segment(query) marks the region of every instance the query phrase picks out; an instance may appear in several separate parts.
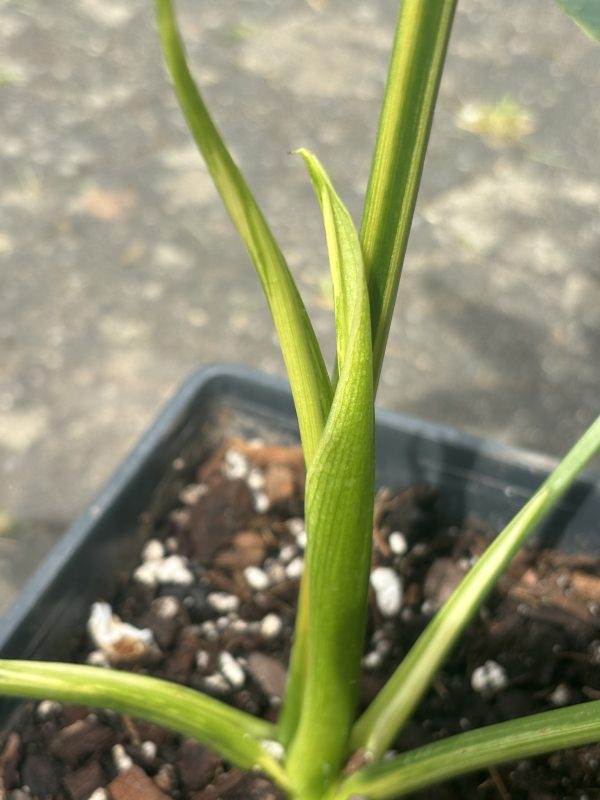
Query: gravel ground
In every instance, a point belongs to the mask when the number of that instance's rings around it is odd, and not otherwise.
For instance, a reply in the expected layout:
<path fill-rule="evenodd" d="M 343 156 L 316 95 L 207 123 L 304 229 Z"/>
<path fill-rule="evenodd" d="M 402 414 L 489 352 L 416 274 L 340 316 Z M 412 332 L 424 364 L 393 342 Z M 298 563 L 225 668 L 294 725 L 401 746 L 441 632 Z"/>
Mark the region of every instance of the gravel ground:
<path fill-rule="evenodd" d="M 280 375 L 283 370 L 258 283 L 195 153 L 164 75 L 153 27 L 151 4 L 144 0 L 0 0 L 0 96 L 2 104 L 0 163 L 0 606 L 47 547 L 109 474 L 177 384 L 197 365 L 215 361 L 243 362 Z M 462 0 L 459 6 L 404 277 L 379 396 L 379 404 L 553 454 L 562 453 L 597 412 L 600 341 L 600 172 L 598 168 L 600 52 L 549 0 Z M 178 5 L 192 61 L 214 114 L 278 235 L 328 353 L 332 354 L 331 301 L 319 214 L 302 163 L 287 152 L 300 145 L 316 150 L 355 217 L 359 216 L 397 4 L 384 0 L 350 3 L 339 0 L 180 0 Z"/>

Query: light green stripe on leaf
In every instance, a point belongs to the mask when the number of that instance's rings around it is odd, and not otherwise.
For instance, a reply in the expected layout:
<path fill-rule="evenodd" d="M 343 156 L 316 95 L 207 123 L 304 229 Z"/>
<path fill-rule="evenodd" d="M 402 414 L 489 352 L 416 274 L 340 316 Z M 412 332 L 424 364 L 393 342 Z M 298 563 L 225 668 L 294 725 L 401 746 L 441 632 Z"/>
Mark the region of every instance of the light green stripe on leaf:
<path fill-rule="evenodd" d="M 165 60 L 180 104 L 189 127 L 224 203 L 255 266 L 264 290 L 278 335 L 291 386 L 298 417 L 305 458 L 308 466 L 317 447 L 329 412 L 332 395 L 331 385 L 319 346 L 302 300 L 283 256 L 256 201 L 226 147 L 208 111 L 188 68 L 182 42 L 175 22 L 172 0 L 156 0 L 158 27 Z"/>
<path fill-rule="evenodd" d="M 570 747 L 575 747 L 600 741 L 600 700 L 567 708 L 542 713 L 494 725 L 448 738 L 403 754 L 387 762 L 362 769 L 343 783 L 337 793 L 332 795 L 332 800 L 349 800 L 353 798 L 367 798 L 371 800 L 393 800 L 443 781 L 468 772 L 539 755 Z"/>
<path fill-rule="evenodd" d="M 351 333 L 352 317 L 362 289 L 364 267 L 360 245 L 350 216 L 336 194 L 325 172 L 315 156 L 305 149 L 300 149 L 294 152 L 302 156 L 309 170 L 314 189 L 320 204 L 325 228 L 327 232 L 328 251 L 333 288 L 337 350 L 338 371 L 342 371 Z M 341 230 L 346 233 L 340 235 Z"/>
<path fill-rule="evenodd" d="M 225 758 L 245 769 L 260 767 L 282 786 L 287 786 L 284 773 L 278 762 L 263 749 L 261 741 L 274 739 L 274 727 L 269 723 L 239 711 L 189 688 L 162 680 L 113 670 L 79 665 L 26 661 L 0 660 L 0 694 L 37 699 L 49 699 L 110 709 L 141 718 L 194 738 L 212 748 Z"/>
<path fill-rule="evenodd" d="M 290 747 L 287 768 L 295 790 L 304 798 L 318 797 L 339 769 L 346 751 L 348 734 L 355 713 L 366 616 L 366 601 L 370 563 L 374 483 L 374 432 L 370 319 L 367 289 L 357 233 L 350 217 L 317 159 L 306 151 L 300 151 L 307 165 L 322 209 L 336 297 L 336 323 L 341 370 L 330 413 L 320 445 L 307 475 L 306 496 L 306 517 L 308 540 L 305 564 L 305 578 L 308 582 L 308 614 L 306 639 L 301 645 L 305 650 L 306 671 L 299 722 Z"/>
<path fill-rule="evenodd" d="M 597 42 L 600 42 L 600 0 L 557 0 L 558 5 L 578 24 L 585 33 Z"/>
<path fill-rule="evenodd" d="M 396 32 L 365 203 L 361 231 L 361 241 L 368 280 L 371 308 L 375 388 L 378 383 L 417 197 L 435 104 L 457 0 L 404 0 Z"/>

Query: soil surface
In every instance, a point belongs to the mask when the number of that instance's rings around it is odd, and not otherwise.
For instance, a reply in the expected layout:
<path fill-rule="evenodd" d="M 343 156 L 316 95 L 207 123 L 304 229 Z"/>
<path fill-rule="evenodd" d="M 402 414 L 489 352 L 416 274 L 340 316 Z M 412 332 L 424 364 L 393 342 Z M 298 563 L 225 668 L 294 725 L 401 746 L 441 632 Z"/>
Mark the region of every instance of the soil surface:
<path fill-rule="evenodd" d="M 145 546 L 136 572 L 115 598 L 98 598 L 75 660 L 148 674 L 193 686 L 252 714 L 276 720 L 284 689 L 296 600 L 306 538 L 303 519 L 304 470 L 300 449 L 235 441 L 230 442 L 197 468 L 181 465 L 191 477 L 176 508 L 154 522 L 153 537 Z M 598 561 L 549 551 L 521 552 L 436 679 L 434 685 L 393 746 L 398 752 L 483 725 L 600 697 L 600 573 Z M 0 797 L 15 800 L 32 798 L 59 800 L 259 800 L 278 800 L 284 796 L 264 778 L 234 770 L 206 748 L 147 723 L 113 713 L 47 702 L 27 706 L 20 725 L 7 737 L 0 759 Z M 419 485 L 393 492 L 382 489 L 376 501 L 373 567 L 361 703 L 366 706 L 494 534 L 469 518 L 459 527 L 445 519 L 431 487 Z M 482 771 L 411 797 L 441 800 L 543 800 L 600 798 L 600 744 Z"/>

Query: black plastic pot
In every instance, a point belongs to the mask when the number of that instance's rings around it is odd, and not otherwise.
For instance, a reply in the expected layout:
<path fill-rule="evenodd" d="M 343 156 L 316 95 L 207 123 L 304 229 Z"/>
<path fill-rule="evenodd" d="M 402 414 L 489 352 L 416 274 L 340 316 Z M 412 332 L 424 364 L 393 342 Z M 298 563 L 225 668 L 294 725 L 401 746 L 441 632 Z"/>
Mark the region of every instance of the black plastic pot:
<path fill-rule="evenodd" d="M 0 657 L 58 659 L 69 650 L 74 631 L 80 630 L 91 601 L 111 595 L 119 576 L 136 565 L 145 536 L 144 511 L 165 509 L 190 475 L 178 469 L 178 456 L 191 463 L 229 435 L 244 435 L 288 442 L 298 437 L 290 390 L 284 382 L 236 366 L 212 366 L 191 375 L 108 483 L 67 532 L 26 586 L 0 623 Z M 512 517 L 552 468 L 554 461 L 530 453 L 467 436 L 453 429 L 386 412 L 377 415 L 378 483 L 395 487 L 425 480 L 438 488 L 446 515 L 457 521 L 471 512 L 499 529 Z M 600 552 L 600 478 L 588 476 L 577 483 L 542 528 L 541 537 L 567 551 Z M 0 706 L 0 717 L 13 705 Z"/>

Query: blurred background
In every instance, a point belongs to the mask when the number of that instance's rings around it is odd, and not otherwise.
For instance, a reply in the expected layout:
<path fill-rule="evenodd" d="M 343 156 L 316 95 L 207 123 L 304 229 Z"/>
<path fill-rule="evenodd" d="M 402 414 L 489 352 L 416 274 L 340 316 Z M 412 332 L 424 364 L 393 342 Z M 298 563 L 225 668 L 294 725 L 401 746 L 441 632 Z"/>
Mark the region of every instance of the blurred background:
<path fill-rule="evenodd" d="M 241 362 L 281 376 L 284 372 L 259 285 L 186 131 L 162 68 L 149 0 L 0 0 L 0 606 L 126 453 L 176 386 L 197 366 L 217 361 Z M 460 0 L 379 395 L 379 405 L 555 455 L 563 453 L 598 412 L 600 345 L 600 50 L 549 0 Z M 302 145 L 317 152 L 358 223 L 398 4 L 389 0 L 178 0 L 179 16 L 194 68 L 214 115 L 277 234 L 329 356 L 333 353 L 332 305 L 320 216 L 302 163 L 288 151 Z"/>

